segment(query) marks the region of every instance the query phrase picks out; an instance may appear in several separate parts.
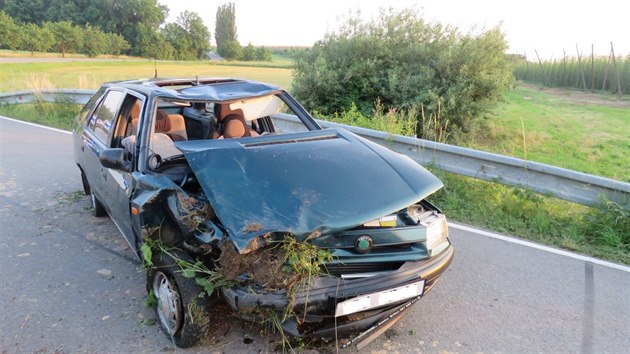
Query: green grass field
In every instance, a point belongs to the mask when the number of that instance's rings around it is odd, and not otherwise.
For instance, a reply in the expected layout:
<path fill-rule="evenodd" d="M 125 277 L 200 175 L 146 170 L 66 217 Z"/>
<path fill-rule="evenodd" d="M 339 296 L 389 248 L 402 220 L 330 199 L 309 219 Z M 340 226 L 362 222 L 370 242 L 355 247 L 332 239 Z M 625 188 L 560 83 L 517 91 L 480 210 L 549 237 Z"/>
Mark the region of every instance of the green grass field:
<path fill-rule="evenodd" d="M 154 77 L 156 65 L 159 77 L 229 77 L 242 78 L 266 82 L 289 88 L 291 84 L 292 72 L 288 67 L 287 60 L 269 63 L 241 62 L 181 62 L 159 61 L 155 64 L 151 61 L 145 60 L 131 60 L 133 61 L 88 62 L 7 63 L 3 63 L 0 72 L 0 92 L 7 92 L 32 89 L 61 88 L 96 89 L 104 82 L 118 80 Z"/>
<path fill-rule="evenodd" d="M 621 100 L 605 95 L 594 95 L 577 92 L 550 90 L 542 91 L 530 86 L 521 86 L 506 94 L 506 101 L 499 108 L 496 115 L 487 121 L 488 130 L 479 135 L 485 137 L 472 142 L 471 147 L 588 173 L 607 177 L 630 183 L 630 101 Z"/>

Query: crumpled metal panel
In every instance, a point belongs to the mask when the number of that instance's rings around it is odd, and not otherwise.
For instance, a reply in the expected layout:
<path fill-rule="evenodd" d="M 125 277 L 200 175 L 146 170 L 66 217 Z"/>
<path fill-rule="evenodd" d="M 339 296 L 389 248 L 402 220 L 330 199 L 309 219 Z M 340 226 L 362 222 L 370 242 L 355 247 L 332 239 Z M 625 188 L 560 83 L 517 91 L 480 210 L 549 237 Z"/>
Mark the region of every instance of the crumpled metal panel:
<path fill-rule="evenodd" d="M 205 222 L 203 212 L 205 205 L 190 196 L 183 190 L 169 179 L 163 176 L 157 175 L 145 175 L 138 180 L 137 193 L 134 197 L 132 203 L 139 211 L 137 226 L 142 226 L 142 230 L 138 230 L 143 238 L 150 235 L 161 227 L 167 222 L 176 229 L 179 234 L 184 237 L 192 233 L 201 223 Z"/>

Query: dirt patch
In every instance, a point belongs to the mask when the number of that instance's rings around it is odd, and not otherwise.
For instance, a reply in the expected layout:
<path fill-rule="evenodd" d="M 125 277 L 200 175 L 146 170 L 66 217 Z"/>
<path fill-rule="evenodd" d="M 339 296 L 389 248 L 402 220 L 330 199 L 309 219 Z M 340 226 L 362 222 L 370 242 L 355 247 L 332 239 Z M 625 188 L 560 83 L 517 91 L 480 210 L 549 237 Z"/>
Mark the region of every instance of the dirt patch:
<path fill-rule="evenodd" d="M 286 260 L 286 253 L 279 244 L 260 249 L 246 254 L 239 254 L 232 243 L 225 242 L 222 247 L 222 252 L 219 261 L 222 273 L 226 279 L 236 281 L 240 283 L 251 283 L 260 285 L 267 289 L 274 289 L 287 288 L 296 283 L 299 279 L 299 275 L 286 272 L 283 268 Z"/>
<path fill-rule="evenodd" d="M 599 93 L 565 89 L 545 87 L 533 84 L 525 83 L 521 83 L 521 86 L 530 90 L 540 91 L 553 97 L 567 102 L 579 105 L 599 105 L 618 108 L 630 108 L 630 99 L 627 95 L 621 97 Z"/>

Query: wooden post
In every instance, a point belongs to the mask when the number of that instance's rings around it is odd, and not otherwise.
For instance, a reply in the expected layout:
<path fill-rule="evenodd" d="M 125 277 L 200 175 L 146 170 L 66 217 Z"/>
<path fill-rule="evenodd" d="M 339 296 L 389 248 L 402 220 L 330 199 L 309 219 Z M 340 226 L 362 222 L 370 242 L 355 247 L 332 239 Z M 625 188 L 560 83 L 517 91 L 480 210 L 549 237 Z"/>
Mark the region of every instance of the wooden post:
<path fill-rule="evenodd" d="M 578 46 L 576 43 L 576 49 L 578 57 L 578 65 L 580 70 L 583 87 L 584 91 L 585 90 L 587 89 L 584 75 L 584 71 L 582 66 L 581 57 Z"/>
<path fill-rule="evenodd" d="M 611 59 L 611 52 L 609 52 L 608 60 L 607 60 L 605 68 L 603 82 L 602 87 L 602 91 L 605 91 L 606 84 L 609 67 Z"/>
<path fill-rule="evenodd" d="M 594 46 L 592 43 L 591 50 L 592 48 L 591 55 L 591 91 L 595 90 L 594 89 L 594 83 L 595 79 L 594 70 Z"/>
<path fill-rule="evenodd" d="M 532 80 L 530 72 L 529 64 L 529 60 L 527 59 L 527 55 L 528 54 L 524 53 L 526 65 L 526 78 L 528 79 L 523 81 L 528 81 L 529 79 L 530 83 Z"/>
<path fill-rule="evenodd" d="M 537 50 L 535 50 L 535 53 L 537 57 L 538 61 L 542 71 L 543 77 L 543 85 L 546 85 L 548 80 L 545 72 L 543 64 L 537 52 Z"/>
<path fill-rule="evenodd" d="M 566 52 L 564 48 L 563 49 L 563 87 L 567 88 L 567 67 L 566 56 Z"/>
<path fill-rule="evenodd" d="M 611 53 L 613 61 L 613 66 L 615 70 L 617 79 L 617 92 L 620 97 L 622 94 L 620 80 L 620 75 L 616 62 L 612 40 L 611 43 Z"/>

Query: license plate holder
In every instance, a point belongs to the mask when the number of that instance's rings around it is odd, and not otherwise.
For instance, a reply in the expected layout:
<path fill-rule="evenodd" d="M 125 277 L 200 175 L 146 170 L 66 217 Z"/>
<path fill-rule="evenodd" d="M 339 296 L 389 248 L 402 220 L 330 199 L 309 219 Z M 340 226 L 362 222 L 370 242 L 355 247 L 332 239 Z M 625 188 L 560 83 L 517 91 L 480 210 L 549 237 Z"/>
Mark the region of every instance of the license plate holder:
<path fill-rule="evenodd" d="M 384 306 L 401 301 L 414 298 L 423 294 L 425 280 L 421 280 L 413 283 L 382 291 L 359 296 L 337 303 L 335 313 L 335 317 L 343 316 Z"/>

